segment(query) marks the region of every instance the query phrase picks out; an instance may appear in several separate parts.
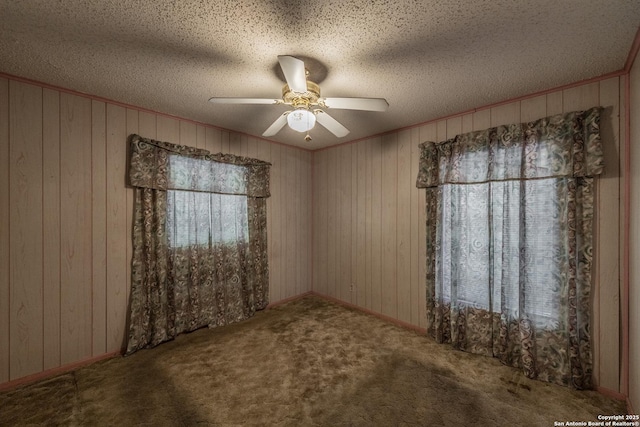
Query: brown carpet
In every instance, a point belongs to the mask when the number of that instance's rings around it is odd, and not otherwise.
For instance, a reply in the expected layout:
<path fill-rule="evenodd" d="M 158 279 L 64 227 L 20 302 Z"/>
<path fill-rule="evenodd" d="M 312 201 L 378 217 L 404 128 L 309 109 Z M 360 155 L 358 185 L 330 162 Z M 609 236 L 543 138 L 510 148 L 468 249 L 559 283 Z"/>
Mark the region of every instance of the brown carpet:
<path fill-rule="evenodd" d="M 232 426 L 255 425 L 326 426 L 470 426 L 553 426 L 555 421 L 594 421 L 598 414 L 612 415 L 626 412 L 624 403 L 593 392 L 576 391 L 524 378 L 518 371 L 501 365 L 497 360 L 457 351 L 377 318 L 315 297 L 306 297 L 257 314 L 245 322 L 221 328 L 199 330 L 153 349 L 97 363 L 51 379 L 0 394 L 0 425 L 163 426 Z"/>

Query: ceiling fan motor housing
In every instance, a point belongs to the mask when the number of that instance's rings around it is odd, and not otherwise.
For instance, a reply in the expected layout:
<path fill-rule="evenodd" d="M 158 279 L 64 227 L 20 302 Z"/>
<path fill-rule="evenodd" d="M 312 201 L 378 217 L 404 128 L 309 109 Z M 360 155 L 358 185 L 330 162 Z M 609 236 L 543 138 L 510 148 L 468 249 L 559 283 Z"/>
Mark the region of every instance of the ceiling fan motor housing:
<path fill-rule="evenodd" d="M 309 109 L 309 107 L 319 105 L 320 91 L 320 86 L 311 81 L 307 80 L 307 92 L 296 92 L 291 90 L 288 85 L 284 85 L 282 92 L 282 96 L 284 103 L 292 105 L 295 108 L 303 107 Z"/>

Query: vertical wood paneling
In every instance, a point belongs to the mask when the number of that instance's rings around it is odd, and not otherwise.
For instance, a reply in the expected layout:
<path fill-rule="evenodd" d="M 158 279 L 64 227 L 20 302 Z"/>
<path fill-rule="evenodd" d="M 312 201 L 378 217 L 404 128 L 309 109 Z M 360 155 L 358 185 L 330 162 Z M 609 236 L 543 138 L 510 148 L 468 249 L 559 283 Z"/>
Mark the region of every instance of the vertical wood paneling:
<path fill-rule="evenodd" d="M 426 240 L 424 236 L 426 235 L 426 195 L 424 191 L 422 191 L 419 197 L 419 215 L 420 221 L 418 229 L 420 233 L 419 235 L 421 238 L 419 242 L 419 252 L 418 256 L 420 261 L 419 266 L 419 298 L 418 315 L 419 317 L 417 325 L 426 330 L 427 326 L 426 291 Z"/>
<path fill-rule="evenodd" d="M 292 295 L 299 295 L 305 286 L 302 269 L 306 267 L 306 253 L 305 246 L 302 242 L 303 234 L 301 224 L 304 220 L 306 213 L 303 204 L 305 200 L 304 193 L 305 193 L 306 177 L 302 170 L 304 166 L 304 153 L 299 150 L 293 150 L 293 154 L 296 162 L 296 171 L 292 178 L 296 181 L 295 196 L 296 203 L 295 228 L 296 231 L 293 245 L 294 255 L 292 260 L 294 267 L 294 285 L 292 289 Z M 243 150 L 249 151 L 248 140 L 243 145 Z M 297 254 L 294 252 L 298 250 Z"/>
<path fill-rule="evenodd" d="M 298 227 L 299 239 L 298 244 L 302 249 L 302 258 L 299 269 L 300 273 L 301 287 L 298 288 L 298 293 L 303 293 L 311 290 L 312 251 L 312 223 L 313 219 L 312 210 L 313 206 L 312 193 L 312 167 L 311 158 L 312 156 L 310 152 L 300 152 L 302 163 L 299 170 L 299 174 L 303 176 L 303 185 L 300 191 L 301 195 L 301 201 L 300 205 L 302 214 L 299 216 Z M 249 154 L 251 157 L 251 141 L 249 147 Z"/>
<path fill-rule="evenodd" d="M 397 265 L 396 277 L 397 289 L 397 318 L 406 322 L 411 322 L 411 204 L 412 180 L 410 174 L 412 169 L 411 160 L 411 130 L 404 130 L 399 132 L 397 144 L 398 148 L 397 155 L 397 238 L 396 243 Z"/>
<path fill-rule="evenodd" d="M 258 158 L 258 140 L 255 138 L 249 138 L 248 145 L 248 157 L 254 158 Z M 309 154 L 311 153 L 306 153 Z"/>
<path fill-rule="evenodd" d="M 528 122 L 536 120 L 543 117 L 547 116 L 547 95 L 541 95 L 536 97 L 523 100 L 520 103 L 521 108 L 520 113 L 520 122 Z"/>
<path fill-rule="evenodd" d="M 221 146 L 220 151 L 223 153 L 230 153 L 230 136 L 229 132 L 225 131 L 221 131 Z"/>
<path fill-rule="evenodd" d="M 339 257 L 339 248 L 336 243 L 339 235 L 339 228 L 338 217 L 335 212 L 338 208 L 337 199 L 338 152 L 336 148 L 328 151 L 327 160 L 327 228 L 327 294 L 333 297 L 337 297 L 336 286 L 339 263 L 336 262 Z"/>
<path fill-rule="evenodd" d="M 307 174 L 307 178 L 308 182 L 307 186 L 308 190 L 306 206 L 307 206 L 307 219 L 306 228 L 308 239 L 307 251 L 308 267 L 306 271 L 307 279 L 307 290 L 312 292 L 314 284 L 312 275 L 314 264 L 316 260 L 314 257 L 313 243 L 317 237 L 313 233 L 313 220 L 318 214 L 316 210 L 316 202 L 313 191 L 314 177 L 314 157 L 312 152 L 307 152 L 307 163 L 309 167 Z"/>
<path fill-rule="evenodd" d="M 43 369 L 48 369 L 60 366 L 60 200 L 60 119 L 59 108 L 60 104 L 58 91 L 43 88 L 43 212 L 47 213 L 43 215 L 43 352 L 44 356 Z"/>
<path fill-rule="evenodd" d="M 196 130 L 196 146 L 199 148 L 203 149 L 207 149 L 206 136 L 206 129 L 207 128 L 202 125 L 197 125 Z"/>
<path fill-rule="evenodd" d="M 450 139 L 462 133 L 462 118 L 463 117 L 459 116 L 446 120 L 446 139 Z"/>
<path fill-rule="evenodd" d="M 419 290 L 420 294 L 419 317 L 419 327 L 427 328 L 426 303 L 426 219 L 426 191 L 420 188 L 420 197 L 419 201 L 420 211 L 420 221 L 418 231 L 420 237 L 419 246 L 420 270 L 420 286 Z M 432 123 L 419 128 L 420 141 L 437 141 L 437 123 Z"/>
<path fill-rule="evenodd" d="M 371 238 L 372 257 L 371 266 L 371 309 L 377 312 L 382 312 L 382 262 L 383 258 L 382 249 L 382 237 L 383 229 L 381 216 L 382 208 L 382 184 L 383 180 L 382 167 L 382 141 L 381 137 L 371 139 L 371 189 L 372 193 L 371 198 L 371 221 L 372 225 Z"/>
<path fill-rule="evenodd" d="M 330 234 L 329 225 L 329 151 L 323 151 L 320 155 L 320 163 L 322 170 L 319 178 L 321 183 L 320 186 L 320 203 L 318 207 L 322 213 L 321 223 L 320 244 L 320 268 L 324 269 L 320 273 L 320 283 L 325 294 L 329 295 L 329 232 Z"/>
<path fill-rule="evenodd" d="M 446 120 L 440 120 L 436 122 L 437 140 L 437 142 L 441 142 L 447 140 L 447 127 Z"/>
<path fill-rule="evenodd" d="M 341 146 L 338 150 L 338 157 L 339 165 L 338 178 L 340 181 L 339 187 L 338 208 L 338 222 L 339 238 L 337 242 L 339 249 L 339 253 L 337 264 L 339 270 L 337 281 L 338 286 L 337 293 L 337 297 L 344 301 L 351 302 L 351 205 L 351 149 L 353 144 L 348 144 Z"/>
<path fill-rule="evenodd" d="M 373 249 L 374 245 L 372 236 L 373 228 L 372 204 L 373 204 L 372 196 L 373 168 L 373 139 L 368 139 L 363 142 L 365 145 L 364 151 L 365 165 L 365 241 L 366 248 L 365 257 L 365 308 L 373 310 L 373 292 L 372 294 L 374 280 L 373 263 Z"/>
<path fill-rule="evenodd" d="M 331 150 L 328 157 L 328 200 L 328 276 L 327 280 L 328 294 L 333 297 L 337 297 L 339 288 L 337 284 L 340 276 L 339 275 L 340 247 L 338 243 L 340 234 L 339 211 L 339 164 L 339 159 L 337 150 Z"/>
<path fill-rule="evenodd" d="M 319 197 L 314 199 L 318 210 L 327 209 L 328 222 L 314 221 L 314 234 L 329 235 L 327 275 L 331 284 L 333 276 L 344 277 L 339 283 L 343 283 L 350 274 L 358 289 L 364 287 L 364 305 L 358 293 L 355 302 L 372 310 L 426 328 L 425 260 L 426 256 L 425 225 L 425 191 L 414 189 L 419 155 L 418 143 L 425 141 L 443 141 L 462 133 L 506 124 L 532 121 L 549 115 L 589 108 L 599 103 L 605 107 L 601 128 L 607 173 L 597 180 L 597 201 L 594 278 L 594 345 L 594 365 L 600 386 L 613 390 L 619 390 L 619 291 L 620 266 L 619 261 L 620 197 L 619 146 L 619 78 L 612 79 L 537 96 L 430 123 L 410 131 L 400 131 L 354 144 L 351 153 L 351 173 L 356 178 L 349 197 L 345 196 L 347 183 L 343 181 L 347 165 L 339 162 L 345 158 L 344 147 L 331 148 L 318 154 L 328 159 L 326 166 L 321 161 L 315 162 L 317 178 L 327 176 L 326 180 L 317 184 L 318 192 L 329 193 L 326 201 Z M 352 303 L 341 284 L 336 295 L 329 288 L 325 293 Z M 355 261 L 342 263 L 350 246 Z M 346 224 L 348 208 L 352 210 L 350 227 Z M 333 166 L 336 162 L 342 165 L 338 170 Z M 364 225 L 362 221 L 360 210 L 364 210 Z M 365 266 L 364 273 L 360 272 L 362 262 Z M 358 257 L 364 251 L 364 262 Z M 335 235 L 337 229 L 343 234 Z"/>
<path fill-rule="evenodd" d="M 557 91 L 547 94 L 546 97 L 547 109 L 546 113 L 549 117 L 551 115 L 561 114 L 563 111 L 563 91 Z"/>
<path fill-rule="evenodd" d="M 221 152 L 221 131 L 217 129 L 211 128 L 206 128 L 205 133 L 206 143 L 205 148 L 209 151 L 215 154 Z M 257 151 L 260 152 L 260 150 Z"/>
<path fill-rule="evenodd" d="M 598 355 L 598 385 L 613 390 L 620 390 L 619 370 L 610 368 L 617 365 L 620 356 L 619 349 L 619 322 L 616 316 L 605 315 L 609 313 L 616 313 L 620 311 L 620 296 L 621 276 L 619 244 L 620 214 L 620 137 L 619 116 L 620 112 L 619 79 L 617 77 L 599 82 L 599 104 L 604 108 L 600 123 L 601 138 L 605 165 L 603 173 L 596 181 L 596 192 L 597 202 L 594 228 L 597 254 L 595 260 L 596 267 L 594 271 L 598 301 L 598 327 L 593 331 L 596 345 L 594 349 Z"/>
<path fill-rule="evenodd" d="M 43 369 L 43 225 L 42 194 L 43 190 L 42 125 L 42 89 L 36 86 L 12 81 L 10 85 L 9 110 L 10 118 L 10 190 L 9 195 L 10 217 L 10 324 L 12 325 L 10 335 L 10 378 L 13 379 L 38 372 Z"/>
<path fill-rule="evenodd" d="M 318 241 L 317 249 L 314 253 L 314 271 L 316 274 L 313 283 L 313 290 L 325 295 L 328 293 L 327 286 L 329 266 L 328 265 L 328 238 L 329 230 L 328 226 L 327 179 L 327 150 L 314 153 L 314 184 L 316 187 L 315 193 L 317 198 L 317 203 L 314 202 L 314 218 L 317 222 L 318 228 L 314 230 L 313 239 Z"/>
<path fill-rule="evenodd" d="M 267 201 L 272 302 L 310 290 L 312 196 L 311 153 L 169 117 L 7 79 L 0 78 L 0 383 L 122 349 L 126 336 L 128 294 L 130 290 L 132 245 L 133 189 L 127 187 L 127 168 L 128 134 L 137 133 L 145 137 L 204 148 L 215 153 L 225 151 L 274 162 L 271 186 L 273 197 Z"/>
<path fill-rule="evenodd" d="M 368 141 L 360 141 L 354 148 L 357 164 L 355 171 L 357 178 L 356 193 L 354 197 L 357 203 L 356 218 L 355 224 L 357 229 L 355 245 L 356 247 L 356 272 L 355 276 L 356 296 L 356 303 L 361 307 L 368 308 L 367 301 L 367 288 L 370 283 L 367 279 L 367 241 L 369 224 L 367 214 L 367 181 L 366 166 L 369 160 L 366 154 L 366 150 Z"/>
<path fill-rule="evenodd" d="M 0 383 L 10 381 L 10 311 L 9 307 L 10 301 L 10 225 L 9 219 L 10 201 L 9 193 L 10 189 L 9 126 L 9 80 L 0 77 Z"/>
<path fill-rule="evenodd" d="M 126 337 L 129 325 L 129 321 L 127 308 L 129 303 L 130 298 L 132 269 L 131 261 L 133 256 L 133 224 L 134 202 L 134 189 L 129 186 L 128 172 L 129 154 L 130 147 L 128 143 L 130 134 L 140 134 L 139 116 L 139 112 L 131 108 L 126 108 L 126 137 L 124 145 L 124 149 L 123 182 L 125 189 L 126 210 L 125 215 L 125 226 L 126 230 L 123 237 L 126 244 L 126 251 L 125 262 L 126 270 L 125 275 L 126 279 L 125 290 L 125 303 L 124 307 L 125 313 L 125 319 L 124 336 L 122 340 L 122 348 L 126 347 Z"/>
<path fill-rule="evenodd" d="M 282 212 L 281 208 L 282 188 L 280 185 L 281 181 L 281 147 L 275 144 L 270 146 L 271 168 L 271 182 L 272 186 L 270 199 L 271 211 L 269 212 L 271 229 L 270 230 L 269 248 L 270 296 L 270 301 L 274 302 L 283 298 L 282 293 L 283 286 L 282 267 L 283 261 L 282 248 L 283 250 L 281 219 Z M 224 135 L 227 132 L 223 132 L 223 141 Z"/>
<path fill-rule="evenodd" d="M 106 152 L 107 174 L 107 226 L 108 232 L 107 240 L 107 351 L 117 351 L 122 348 L 126 319 L 127 248 L 126 223 L 127 208 L 126 203 L 125 173 L 126 157 L 126 112 L 125 108 L 108 103 L 106 112 L 107 132 L 107 148 Z"/>
<path fill-rule="evenodd" d="M 622 84 L 620 89 L 628 87 L 630 91 L 620 90 L 624 97 L 629 96 L 621 104 L 624 113 L 621 117 L 629 128 L 630 140 L 625 143 L 631 145 L 622 150 L 624 154 L 622 161 L 630 163 L 630 169 L 624 167 L 622 171 L 630 186 L 631 194 L 627 194 L 623 190 L 623 196 L 631 198 L 626 200 L 629 211 L 629 225 L 628 248 L 630 257 L 628 284 L 629 299 L 627 303 L 628 316 L 628 359 L 629 363 L 627 375 L 628 387 L 628 401 L 637 414 L 640 409 L 640 383 L 640 322 L 640 272 L 640 264 L 638 260 L 640 256 L 640 198 L 638 194 L 640 182 L 640 150 L 636 147 L 640 139 L 640 118 L 637 113 L 640 108 L 640 62 L 637 57 L 628 75 L 620 80 L 630 79 Z M 628 106 L 631 111 L 624 111 Z"/>
<path fill-rule="evenodd" d="M 382 136 L 382 185 L 381 189 L 382 209 L 381 213 L 382 235 L 382 254 L 383 260 L 389 260 L 382 263 L 382 313 L 391 317 L 397 317 L 397 249 L 396 245 L 397 239 L 397 210 L 398 154 L 397 133 Z"/>
<path fill-rule="evenodd" d="M 206 131 L 207 145 L 207 149 L 212 152 L 216 153 L 220 152 L 219 147 L 216 151 L 215 148 L 220 146 L 220 139 L 221 135 L 219 130 L 212 128 L 207 128 Z M 272 145 L 263 141 L 259 141 L 256 148 L 257 151 L 256 158 L 270 163 L 271 161 L 270 146 Z"/>
<path fill-rule="evenodd" d="M 248 151 L 248 136 L 243 134 L 241 135 L 240 144 L 240 155 L 246 157 L 247 157 Z M 297 152 L 300 150 L 294 150 Z"/>
<path fill-rule="evenodd" d="M 351 163 L 350 167 L 351 181 L 351 191 L 350 195 L 351 207 L 351 212 L 350 228 L 351 232 L 350 245 L 351 252 L 350 257 L 351 262 L 350 275 L 351 288 L 350 289 L 350 303 L 357 305 L 358 295 L 357 279 L 358 267 L 358 251 L 357 243 L 358 239 L 357 235 L 358 231 L 358 190 L 358 170 L 357 147 L 355 144 L 351 144 Z"/>
<path fill-rule="evenodd" d="M 193 147 L 198 147 L 197 140 L 196 126 L 194 123 L 183 121 L 179 121 L 180 136 L 179 137 L 179 144 L 188 146 Z"/>
<path fill-rule="evenodd" d="M 516 123 L 520 123 L 520 102 L 514 102 L 490 108 L 491 110 L 491 127 Z"/>
<path fill-rule="evenodd" d="M 463 133 L 467 133 L 473 131 L 473 114 L 469 113 L 471 114 L 465 114 L 462 118 L 462 127 L 461 132 Z"/>
<path fill-rule="evenodd" d="M 299 216 L 301 216 L 299 190 L 302 183 L 299 174 L 299 166 L 298 151 L 288 146 L 286 151 L 287 167 L 287 172 L 284 183 L 287 193 L 283 208 L 286 212 L 287 224 L 286 244 L 287 248 L 285 267 L 287 274 L 287 298 L 296 295 L 297 279 L 297 269 L 299 265 L 299 259 L 302 255 L 297 244 L 298 236 L 298 227 L 296 226 Z M 246 137 L 241 138 L 240 151 L 241 155 L 246 155 Z"/>
<path fill-rule="evenodd" d="M 313 168 L 311 186 L 312 184 L 312 203 L 313 207 L 312 216 L 312 228 L 311 233 L 313 242 L 312 253 L 312 263 L 313 267 L 312 274 L 312 290 L 319 292 L 323 285 L 321 282 L 321 243 L 320 245 L 321 235 L 324 231 L 321 226 L 321 219 L 323 215 L 321 211 L 321 201 L 320 192 L 322 167 L 321 162 L 321 156 L 323 152 L 313 153 L 312 158 Z"/>
<path fill-rule="evenodd" d="M 297 230 L 295 226 L 298 214 L 297 209 L 299 205 L 299 199 L 297 196 L 297 189 L 300 183 L 297 177 L 297 162 L 293 148 L 288 147 L 282 147 L 281 152 L 281 166 L 282 172 L 280 184 L 282 189 L 281 196 L 281 211 L 283 215 L 284 223 L 281 224 L 281 232 L 283 257 L 281 266 L 283 278 L 283 291 L 282 298 L 287 298 L 295 295 L 296 280 L 297 248 L 296 244 Z M 240 144 L 238 147 L 239 151 L 242 145 Z"/>
<path fill-rule="evenodd" d="M 211 151 L 211 150 L 220 145 L 221 138 L 220 131 L 214 128 L 206 128 L 207 145 L 207 149 Z M 272 145 L 263 141 L 257 141 L 256 149 L 257 151 L 256 158 L 271 163 L 270 147 Z M 219 148 L 216 152 L 215 153 L 219 152 Z"/>
<path fill-rule="evenodd" d="M 241 155 L 241 135 L 236 133 L 229 133 L 229 147 L 228 151 L 229 153 L 237 155 Z"/>
<path fill-rule="evenodd" d="M 539 117 L 598 105 L 612 106 L 611 115 L 619 115 L 620 99 L 617 78 L 539 96 L 341 147 L 310 153 L 210 127 L 60 92 L 0 79 L 0 383 L 23 375 L 21 366 L 37 365 L 31 373 L 120 349 L 125 338 L 127 295 L 130 285 L 132 190 L 125 187 L 127 135 L 134 132 L 149 138 L 204 148 L 212 152 L 231 152 L 273 162 L 271 187 L 273 196 L 267 201 L 271 303 L 308 290 L 313 276 L 314 290 L 425 327 L 426 323 L 424 190 L 415 189 L 419 142 L 443 140 L 461 132 L 484 129 L 499 124 L 533 120 Z M 617 262 L 619 199 L 619 124 L 615 119 L 602 124 L 606 169 L 598 184 L 596 284 L 600 324 L 594 327 L 598 385 L 616 390 L 619 354 L 607 351 L 618 344 L 618 307 L 620 266 Z M 14 181 L 27 170 L 35 171 L 37 177 L 23 186 L 29 194 L 40 194 L 36 210 L 29 200 L 30 216 L 17 218 L 23 202 Z M 31 87 L 40 99 L 20 108 L 8 104 L 23 88 L 10 96 L 9 87 Z M 13 308 L 22 307 L 20 299 L 29 301 L 23 310 L 35 308 L 38 315 L 26 322 L 30 331 L 24 334 Z M 21 357 L 19 337 L 29 335 L 41 345 L 36 356 Z M 40 259 L 40 271 L 28 271 L 22 267 L 21 246 Z M 12 288 L 27 289 L 31 282 L 37 283 L 28 298 Z M 39 137 L 29 139 L 16 133 L 21 131 L 40 132 Z M 34 221 L 38 225 L 28 230 L 35 239 L 28 239 L 21 234 Z M 12 143 L 19 138 L 30 140 L 27 145 Z M 16 270 L 19 281 L 10 280 Z"/>
<path fill-rule="evenodd" d="M 566 89 L 563 92 L 563 112 L 568 112 L 588 109 L 597 106 L 599 102 L 599 82 L 595 82 L 589 84 L 577 86 L 572 88 Z"/>
<path fill-rule="evenodd" d="M 92 101 L 92 237 L 92 351 L 92 355 L 100 355 L 107 352 L 107 340 L 106 336 L 107 326 L 106 304 L 107 298 L 107 191 L 106 119 L 106 103 L 98 101 Z"/>
<path fill-rule="evenodd" d="M 161 115 L 157 115 L 156 120 L 156 137 L 158 140 L 175 143 L 177 144 L 180 143 L 180 122 L 173 118 Z"/>
<path fill-rule="evenodd" d="M 304 272 L 306 279 L 306 287 L 305 291 L 311 291 L 313 287 L 312 272 L 314 260 L 313 257 L 313 241 L 314 241 L 312 225 L 314 216 L 315 215 L 314 208 L 313 190 L 312 186 L 313 182 L 313 155 L 310 151 L 305 154 L 306 182 L 305 204 L 306 210 L 306 222 L 302 225 L 304 240 L 306 244 L 305 248 L 307 252 L 306 253 L 307 264 Z"/>
<path fill-rule="evenodd" d="M 91 328 L 91 282 L 92 278 L 91 203 L 91 103 L 89 99 L 61 92 L 60 97 L 61 135 L 60 139 L 61 202 L 61 364 L 67 364 L 90 357 L 92 349 Z"/>
<path fill-rule="evenodd" d="M 631 251 L 631 244 L 634 240 L 633 227 L 633 221 L 634 215 L 633 210 L 627 211 L 626 207 L 628 202 L 626 188 L 626 183 L 632 181 L 632 176 L 626 166 L 629 144 L 633 141 L 640 140 L 640 138 L 635 138 L 633 132 L 627 135 L 627 96 L 632 94 L 626 91 L 627 80 L 632 78 L 633 72 L 628 75 L 619 77 L 619 147 L 619 203 L 620 215 L 618 251 L 620 255 L 619 264 L 621 275 L 620 281 L 621 295 L 621 308 L 620 312 L 622 329 L 622 336 L 620 376 L 620 391 L 624 394 L 627 390 L 632 409 L 640 407 L 634 403 L 630 387 L 633 367 L 628 365 L 630 360 L 640 360 L 638 353 L 632 354 L 632 318 L 633 314 L 630 310 L 631 307 L 640 306 L 640 300 L 635 303 L 632 298 L 631 291 L 635 263 L 631 261 L 627 272 L 625 267 L 627 250 Z M 632 214 L 628 216 L 630 228 L 627 228 L 627 213 Z M 625 338 L 625 320 L 627 320 L 627 334 Z M 632 189 L 639 188 L 630 183 Z M 636 321 L 635 325 L 640 326 L 640 321 Z M 638 259 L 630 255 L 630 260 Z M 637 346 L 640 340 L 635 340 Z M 628 351 L 624 353 L 625 347 Z M 632 95 L 630 101 L 634 99 Z M 635 122 L 631 120 L 630 124 Z"/>
<path fill-rule="evenodd" d="M 140 111 L 138 116 L 139 130 L 140 135 L 146 138 L 157 139 L 157 128 L 156 115 L 154 114 L 143 111 Z"/>
<path fill-rule="evenodd" d="M 419 289 L 420 283 L 420 266 L 425 264 L 425 261 L 420 258 L 420 241 L 423 236 L 419 233 L 420 227 L 420 223 L 425 220 L 420 215 L 420 194 L 425 192 L 423 189 L 418 189 L 415 184 L 417 178 L 420 155 L 420 150 L 419 145 L 422 141 L 420 139 L 420 128 L 416 127 L 411 129 L 410 140 L 410 173 L 409 177 L 410 183 L 410 225 L 409 227 L 410 237 L 410 307 L 411 313 L 409 323 L 416 325 L 420 325 L 420 310 L 419 306 L 421 302 Z"/>
<path fill-rule="evenodd" d="M 491 127 L 491 109 L 485 109 L 473 113 L 472 128 L 473 131 L 486 129 Z"/>
<path fill-rule="evenodd" d="M 269 302 L 276 302 L 272 297 L 272 289 L 275 285 L 273 275 L 273 267 L 271 264 L 272 255 L 273 233 L 273 222 L 272 218 L 273 206 L 273 196 L 267 199 L 267 238 L 269 269 L 269 281 L 270 285 L 269 294 Z M 207 149 L 214 153 L 219 153 L 220 149 L 215 149 L 218 145 L 220 141 L 220 134 L 216 129 L 207 128 L 206 136 L 207 142 Z M 270 144 L 262 144 L 257 147 L 258 151 L 257 157 L 261 160 L 271 162 Z M 271 172 L 270 190 L 272 195 L 274 191 L 273 170 L 272 167 Z M 209 132 L 209 130 L 216 131 L 214 132 Z"/>

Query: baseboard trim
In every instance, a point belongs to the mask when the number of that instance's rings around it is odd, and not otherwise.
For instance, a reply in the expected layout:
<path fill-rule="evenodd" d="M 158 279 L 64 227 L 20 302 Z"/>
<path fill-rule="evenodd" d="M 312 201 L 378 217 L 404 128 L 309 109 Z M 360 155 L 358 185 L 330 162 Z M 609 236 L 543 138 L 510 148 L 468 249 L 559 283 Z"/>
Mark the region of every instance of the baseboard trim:
<path fill-rule="evenodd" d="M 622 393 L 607 388 L 596 386 L 595 389 L 596 391 L 605 396 L 624 401 L 628 400 L 627 396 Z"/>
<path fill-rule="evenodd" d="M 0 384 L 0 391 L 5 391 L 72 371 L 84 366 L 115 357 L 121 356 L 123 352 L 115 351 L 98 356 L 89 358 L 76 362 L 47 370 Z M 313 291 L 308 292 L 290 297 L 269 304 L 266 309 L 274 308 L 292 301 L 298 300 L 308 296 L 315 296 L 335 303 L 350 308 L 369 314 L 393 324 L 416 332 L 422 334 L 426 334 L 426 329 L 382 314 L 366 308 L 326 295 Z M 596 387 L 596 391 L 603 395 L 620 400 L 626 401 L 627 411 L 630 414 L 635 414 L 632 403 L 627 396 L 619 392 L 602 387 Z"/>
<path fill-rule="evenodd" d="M 346 307 L 352 308 L 365 313 L 372 315 L 388 322 L 396 325 L 406 329 L 412 330 L 421 334 L 426 334 L 427 330 L 426 329 L 410 323 L 399 320 L 394 318 L 354 304 L 343 301 L 333 297 L 318 293 L 314 291 L 311 291 L 311 295 L 316 296 Z"/>
<path fill-rule="evenodd" d="M 286 303 L 300 299 L 313 294 L 312 290 L 307 292 L 297 295 L 283 299 L 267 305 L 266 309 L 270 309 L 276 307 L 277 307 Z"/>
<path fill-rule="evenodd" d="M 53 377 L 65 373 L 75 370 L 81 367 L 95 363 L 104 360 L 119 356 L 122 354 L 119 350 L 114 352 L 106 353 L 100 356 L 88 358 L 83 360 L 47 370 L 6 382 L 0 385 L 0 391 L 5 391 L 35 382 Z"/>
<path fill-rule="evenodd" d="M 81 367 L 89 365 L 103 360 L 108 359 L 122 355 L 121 351 L 115 351 L 98 356 L 85 359 L 77 362 L 54 368 L 23 377 L 0 384 L 0 391 L 6 391 L 25 385 L 49 378 L 72 371 Z M 298 295 L 294 296 L 269 304 L 266 308 L 268 309 L 273 308 L 286 303 L 292 301 L 302 298 L 311 294 L 311 291 Z"/>

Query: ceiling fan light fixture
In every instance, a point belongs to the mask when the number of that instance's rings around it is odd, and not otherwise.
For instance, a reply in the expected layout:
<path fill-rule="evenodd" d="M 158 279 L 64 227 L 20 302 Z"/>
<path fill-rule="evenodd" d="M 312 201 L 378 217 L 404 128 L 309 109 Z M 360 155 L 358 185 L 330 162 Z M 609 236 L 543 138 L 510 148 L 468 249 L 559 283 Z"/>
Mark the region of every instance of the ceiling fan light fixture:
<path fill-rule="evenodd" d="M 301 108 L 302 109 L 297 109 L 291 112 L 287 115 L 287 122 L 290 128 L 296 131 L 301 132 L 307 132 L 312 129 L 315 125 L 316 119 L 315 115 L 307 109 Z"/>
<path fill-rule="evenodd" d="M 283 113 L 263 132 L 262 136 L 269 137 L 276 135 L 287 123 L 291 129 L 301 133 L 306 133 L 305 141 L 309 142 L 311 138 L 309 131 L 314 128 L 316 121 L 339 139 L 349 134 L 349 130 L 323 110 L 326 108 L 369 111 L 386 111 L 389 106 L 387 100 L 380 98 L 321 98 L 319 85 L 307 79 L 309 74 L 304 67 L 304 62 L 292 56 L 280 55 L 278 60 L 286 81 L 282 89 L 282 99 L 212 97 L 209 101 L 215 104 L 221 103 L 234 104 L 263 104 L 286 105 L 292 109 Z"/>

